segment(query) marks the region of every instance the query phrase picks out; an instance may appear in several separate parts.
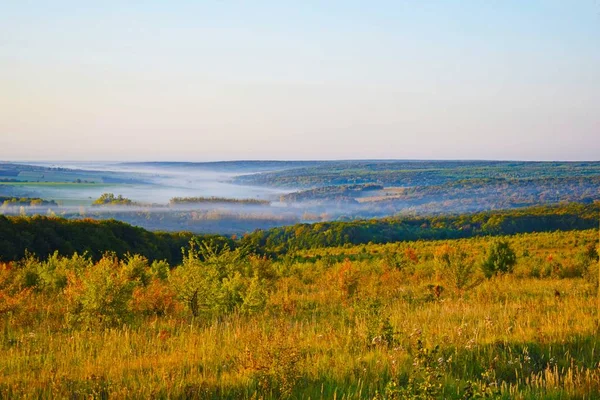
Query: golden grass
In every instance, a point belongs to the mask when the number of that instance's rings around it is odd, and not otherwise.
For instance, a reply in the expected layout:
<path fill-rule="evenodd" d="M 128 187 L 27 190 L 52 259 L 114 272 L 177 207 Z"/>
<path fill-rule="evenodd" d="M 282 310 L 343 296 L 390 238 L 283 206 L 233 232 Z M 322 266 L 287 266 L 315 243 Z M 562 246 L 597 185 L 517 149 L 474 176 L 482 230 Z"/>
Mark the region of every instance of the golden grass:
<path fill-rule="evenodd" d="M 470 380 L 483 394 L 486 382 L 497 384 L 489 393 L 498 398 L 594 398 L 600 395 L 600 377 L 595 285 L 583 278 L 530 277 L 526 274 L 495 277 L 461 294 L 447 289 L 437 301 L 429 296 L 425 284 L 434 280 L 433 274 L 417 272 L 428 268 L 429 256 L 440 242 L 409 243 L 420 256 L 415 272 L 389 271 L 378 257 L 350 263 L 358 278 L 358 288 L 352 296 L 340 289 L 339 273 L 345 263 L 301 263 L 285 267 L 276 263 L 281 275 L 274 284 L 265 311 L 251 316 L 235 313 L 206 320 L 194 319 L 182 310 L 167 316 L 137 316 L 132 324 L 110 329 L 68 327 L 58 319 L 52 302 L 60 302 L 60 293 L 54 300 L 39 293 L 37 300 L 46 302 L 46 318 L 39 303 L 29 322 L 20 313 L 4 313 L 0 350 L 0 398 L 244 398 L 354 399 L 401 396 L 388 387 L 391 380 L 401 386 L 431 378 L 418 368 L 418 340 L 429 350 L 439 345 L 438 362 L 428 367 L 440 375 L 441 388 L 432 398 L 463 398 Z M 520 258 L 519 269 L 528 269 L 524 262 L 546 260 L 551 254 L 566 262 L 597 235 L 596 231 L 527 235 L 510 238 L 518 253 L 528 249 L 530 255 Z M 468 246 L 476 258 L 485 247 L 487 238 L 447 242 L 454 246 Z M 363 246 L 350 249 L 322 249 L 302 255 L 361 254 Z M 382 333 L 382 321 L 387 318 L 393 330 L 393 341 L 388 343 L 376 340 Z M 365 247 L 368 254 L 379 253 L 386 248 L 398 250 L 394 245 Z"/>

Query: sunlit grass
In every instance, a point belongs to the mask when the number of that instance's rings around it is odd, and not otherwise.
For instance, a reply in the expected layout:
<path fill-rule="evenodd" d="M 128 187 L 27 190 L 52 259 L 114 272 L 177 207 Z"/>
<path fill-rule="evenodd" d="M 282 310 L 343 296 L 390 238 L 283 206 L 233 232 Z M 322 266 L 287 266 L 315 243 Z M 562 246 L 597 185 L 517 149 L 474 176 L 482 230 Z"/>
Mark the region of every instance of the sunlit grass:
<path fill-rule="evenodd" d="M 390 381 L 401 387 L 432 378 L 418 368 L 419 341 L 428 349 L 440 348 L 430 369 L 441 376 L 435 398 L 464 398 L 470 384 L 483 394 L 488 383 L 493 381 L 493 396 L 507 398 L 593 398 L 600 395 L 599 342 L 597 332 L 596 283 L 581 277 L 561 279 L 556 271 L 543 278 L 529 276 L 527 262 L 555 262 L 556 257 L 566 266 L 579 250 L 593 241 L 598 231 L 522 235 L 509 239 L 519 256 L 520 273 L 496 277 L 460 294 L 446 287 L 439 299 L 431 298 L 427 284 L 435 282 L 435 276 L 429 269 L 432 253 L 440 242 L 411 243 L 419 258 L 410 272 L 388 268 L 381 256 L 353 262 L 273 264 L 279 275 L 273 279 L 265 310 L 251 315 L 236 313 L 193 318 L 184 307 L 161 316 L 137 316 L 125 325 L 109 327 L 75 326 L 67 324 L 67 306 L 62 293 L 33 295 L 20 311 L 3 313 L 0 346 L 0 397 L 231 398 L 292 398 L 307 399 L 395 397 Z M 476 259 L 485 248 L 488 238 L 447 242 L 453 246 L 467 246 Z M 381 322 L 387 319 L 392 329 L 390 343 L 380 340 L 385 333 Z M 356 289 L 350 293 L 344 279 L 351 279 L 349 273 L 356 274 Z M 380 252 L 388 246 L 366 246 L 367 253 Z M 335 254 L 343 249 L 321 249 L 320 255 Z M 362 246 L 342 251 L 357 254 L 363 253 Z M 521 255 L 529 247 L 528 256 Z"/>

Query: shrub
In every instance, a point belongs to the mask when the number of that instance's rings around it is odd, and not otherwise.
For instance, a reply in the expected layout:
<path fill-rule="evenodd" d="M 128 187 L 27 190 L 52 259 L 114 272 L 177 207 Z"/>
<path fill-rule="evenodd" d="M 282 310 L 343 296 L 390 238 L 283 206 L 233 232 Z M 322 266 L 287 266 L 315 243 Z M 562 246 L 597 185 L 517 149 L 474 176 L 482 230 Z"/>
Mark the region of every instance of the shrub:
<path fill-rule="evenodd" d="M 132 296 L 132 310 L 147 315 L 163 316 L 173 313 L 177 310 L 178 306 L 176 299 L 176 294 L 174 290 L 162 280 L 158 279 L 154 279 L 146 286 L 139 286 L 134 289 Z"/>
<path fill-rule="evenodd" d="M 218 247 L 210 244 L 202 244 L 198 246 L 192 242 L 190 250 L 184 256 L 183 264 L 171 273 L 171 280 L 180 298 L 187 306 L 194 317 L 202 316 L 208 318 L 237 310 L 246 302 L 248 308 L 250 303 L 255 303 L 258 299 L 250 300 L 250 297 L 256 297 L 259 293 L 255 293 L 248 298 L 247 289 L 258 290 L 256 286 L 252 287 L 252 278 L 244 274 L 250 273 L 251 269 L 248 264 L 248 259 L 241 249 L 231 250 L 227 245 Z M 260 269 L 256 269 L 256 274 L 260 274 Z"/>
<path fill-rule="evenodd" d="M 478 283 L 477 279 L 474 275 L 474 262 L 463 249 L 458 249 L 445 245 L 438 248 L 435 254 L 436 272 L 438 279 L 446 285 L 458 291 L 462 291 L 471 287 Z"/>
<path fill-rule="evenodd" d="M 68 272 L 71 271 L 78 273 L 93 265 L 87 254 L 80 255 L 76 253 L 70 257 L 66 257 L 60 256 L 58 252 L 54 252 L 45 262 L 39 263 L 38 273 L 39 273 L 41 289 L 46 292 L 55 293 L 61 293 L 66 287 L 68 282 L 67 277 Z"/>
<path fill-rule="evenodd" d="M 11 312 L 13 313 L 29 302 L 32 290 L 28 288 L 23 288 L 19 281 L 15 277 L 13 264 L 8 264 L 0 263 L 0 315 Z"/>
<path fill-rule="evenodd" d="M 243 313 L 249 314 L 261 312 L 265 309 L 267 299 L 267 295 L 262 280 L 256 275 L 250 282 L 245 294 L 243 298 L 243 303 L 241 308 Z"/>
<path fill-rule="evenodd" d="M 170 268 L 169 264 L 165 261 L 155 261 L 151 264 L 150 269 L 150 271 L 152 275 L 155 279 L 166 280 L 169 278 L 170 272 Z"/>
<path fill-rule="evenodd" d="M 343 298 L 347 300 L 354 296 L 358 288 L 359 282 L 359 278 L 358 273 L 354 267 L 349 259 L 346 259 L 342 265 L 337 275 L 338 281 L 338 286 Z"/>
<path fill-rule="evenodd" d="M 503 273 L 511 273 L 516 263 L 516 254 L 511 248 L 508 242 L 503 240 L 499 240 L 492 243 L 488 252 L 487 258 L 485 260 L 482 265 L 482 271 L 484 272 L 485 276 L 489 278 L 495 275 Z"/>
<path fill-rule="evenodd" d="M 122 268 L 128 280 L 137 282 L 144 286 L 148 285 L 151 277 L 148 273 L 148 260 L 144 256 L 138 255 L 133 255 L 127 254 L 124 261 L 122 263 Z"/>
<path fill-rule="evenodd" d="M 297 342 L 298 338 L 295 332 L 289 330 L 284 321 L 277 321 L 268 338 L 261 336 L 254 338 L 251 348 L 247 347 L 242 361 L 243 369 L 249 373 L 251 379 L 256 382 L 260 393 L 272 395 L 269 397 L 284 399 L 291 397 L 294 389 L 297 385 L 300 377 L 300 365 L 302 358 Z M 256 396 L 263 399 L 268 396 Z"/>
<path fill-rule="evenodd" d="M 91 326 L 116 326 L 129 321 L 131 316 L 130 302 L 136 283 L 128 279 L 127 274 L 120 270 L 118 260 L 109 255 L 105 255 L 98 263 L 79 274 L 73 273 L 69 274 L 66 294 L 71 304 L 71 321 Z"/>

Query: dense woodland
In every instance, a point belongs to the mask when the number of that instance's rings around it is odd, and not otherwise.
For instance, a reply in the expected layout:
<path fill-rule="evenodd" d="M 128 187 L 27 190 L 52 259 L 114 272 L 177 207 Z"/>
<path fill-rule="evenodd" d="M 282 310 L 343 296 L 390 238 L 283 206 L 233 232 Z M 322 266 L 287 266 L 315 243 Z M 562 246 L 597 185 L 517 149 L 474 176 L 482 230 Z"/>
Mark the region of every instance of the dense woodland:
<path fill-rule="evenodd" d="M 20 198 L 0 196 L 0 207 L 6 209 L 14 207 L 26 206 L 33 207 L 55 207 L 59 204 L 52 200 L 46 200 L 39 198 Z"/>
<path fill-rule="evenodd" d="M 243 175 L 236 177 L 236 182 L 242 183 L 295 188 L 299 186 L 308 188 L 324 186 L 374 183 L 386 186 L 420 186 L 439 185 L 459 180 L 495 178 L 516 180 L 521 179 L 540 179 L 545 178 L 598 176 L 600 172 L 600 162 L 520 162 L 498 161 L 429 161 L 425 160 L 405 161 L 383 161 L 379 160 L 369 161 L 334 161 L 318 165 L 300 167 L 254 174 Z"/>
<path fill-rule="evenodd" d="M 305 190 L 291 193 L 280 197 L 280 201 L 285 202 L 299 202 L 321 200 L 340 200 L 349 199 L 351 200 L 358 196 L 368 192 L 385 189 L 382 185 L 370 184 L 361 184 L 359 185 L 343 185 L 319 187 L 314 189 Z"/>
<path fill-rule="evenodd" d="M 243 242 L 249 244 L 253 247 L 275 253 L 298 249 L 321 247 L 340 246 L 346 244 L 385 243 L 399 241 L 463 238 L 475 236 L 511 234 L 560 230 L 589 229 L 598 226 L 599 205 L 570 204 L 559 206 L 549 206 L 446 216 L 391 218 L 342 222 L 338 221 L 280 227 L 265 231 L 257 231 L 244 237 Z"/>
<path fill-rule="evenodd" d="M 92 203 L 92 206 L 115 206 L 113 205 L 127 206 L 140 205 L 130 199 L 126 198 L 121 195 L 115 195 L 112 193 L 104 193 L 97 199 Z"/>
<path fill-rule="evenodd" d="M 0 207 L 0 213 L 7 215 L 55 215 L 70 219 L 87 218 L 103 219 L 112 218 L 151 230 L 220 234 L 240 236 L 254 231 L 305 223 L 390 218 L 431 217 L 576 202 L 588 205 L 600 199 L 600 162 L 504 162 L 482 161 L 375 161 L 265 162 L 173 163 L 138 163 L 105 165 L 106 171 L 47 167 L 13 164 L 0 164 L 0 175 L 12 181 L 0 181 L 0 194 L 10 200 Z M 209 196 L 216 187 L 226 196 Z M 44 198 L 55 199 L 56 204 L 45 202 Z M 153 196 L 163 191 L 169 195 Z M 194 189 L 184 189 L 191 184 Z"/>
<path fill-rule="evenodd" d="M 291 250 L 359 244 L 422 240 L 465 238 L 476 236 L 497 235 L 564 230 L 581 230 L 595 228 L 598 224 L 599 205 L 570 204 L 561 206 L 550 206 L 449 216 L 392 218 L 343 222 L 327 222 L 311 224 L 299 224 L 256 231 L 233 242 L 230 237 L 219 235 L 201 235 L 200 238 L 219 238 L 224 241 L 230 241 L 232 246 L 243 246 L 258 254 L 283 254 Z M 181 261 L 181 247 L 186 245 L 194 234 L 153 232 L 114 220 L 79 219 L 71 220 L 55 217 L 9 217 L 0 215 L 0 262 L 20 259 L 29 251 L 44 258 L 56 251 L 63 255 L 87 252 L 96 259 L 106 251 L 113 251 L 120 256 L 129 252 L 142 255 L 151 260 L 163 259 L 173 262 Z"/>
<path fill-rule="evenodd" d="M 174 264 L 181 260 L 181 248 L 188 244 L 193 235 L 189 233 L 168 233 L 152 232 L 114 220 L 68 220 L 60 218 L 39 216 L 35 217 L 8 217 L 0 215 L 0 261 L 18 260 L 23 257 L 29 252 L 45 259 L 56 251 L 62 255 L 82 254 L 86 253 L 93 259 L 99 259 L 105 252 L 110 251 L 122 256 L 128 253 L 141 255 L 151 260 L 166 260 Z"/>

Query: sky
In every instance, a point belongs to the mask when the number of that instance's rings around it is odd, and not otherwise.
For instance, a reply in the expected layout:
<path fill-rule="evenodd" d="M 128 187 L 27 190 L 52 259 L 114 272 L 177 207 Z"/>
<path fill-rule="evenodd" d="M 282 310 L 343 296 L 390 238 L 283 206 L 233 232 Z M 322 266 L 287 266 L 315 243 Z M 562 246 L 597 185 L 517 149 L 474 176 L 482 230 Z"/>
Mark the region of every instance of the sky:
<path fill-rule="evenodd" d="M 600 160 L 600 0 L 481 0 L 263 1 L 110 1 L 99 2 L 6 0 L 0 3 L 0 160 L 176 160 L 199 161 L 247 159 L 455 159 Z"/>

